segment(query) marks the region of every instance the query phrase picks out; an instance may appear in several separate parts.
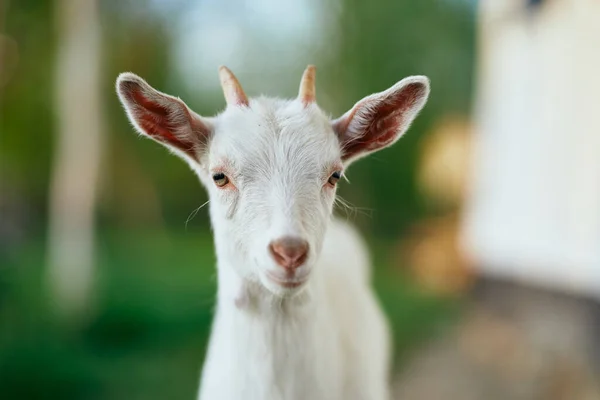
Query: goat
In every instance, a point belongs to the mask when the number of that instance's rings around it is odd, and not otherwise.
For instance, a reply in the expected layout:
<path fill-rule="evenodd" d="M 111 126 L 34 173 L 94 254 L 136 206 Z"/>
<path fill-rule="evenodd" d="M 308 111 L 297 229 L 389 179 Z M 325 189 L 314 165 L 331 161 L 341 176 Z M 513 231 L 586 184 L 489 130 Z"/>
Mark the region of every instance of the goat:
<path fill-rule="evenodd" d="M 309 66 L 302 77 L 298 99 L 290 100 L 263 97 L 248 99 L 233 72 L 221 66 L 218 73 L 228 107 L 219 115 L 209 118 L 198 115 L 179 99 L 159 92 L 133 73 L 122 73 L 117 80 L 117 92 L 130 121 L 139 133 L 162 144 L 188 163 L 208 192 L 210 200 L 209 211 L 215 239 L 218 285 L 216 310 L 198 395 L 198 399 L 377 400 L 389 398 L 388 381 L 390 358 L 389 329 L 370 286 L 368 254 L 360 237 L 349 225 L 332 218 L 337 182 L 353 161 L 396 142 L 408 128 L 424 105 L 429 94 L 429 80 L 423 76 L 407 77 L 383 92 L 364 97 L 339 119 L 331 120 L 315 103 L 315 66 Z"/>

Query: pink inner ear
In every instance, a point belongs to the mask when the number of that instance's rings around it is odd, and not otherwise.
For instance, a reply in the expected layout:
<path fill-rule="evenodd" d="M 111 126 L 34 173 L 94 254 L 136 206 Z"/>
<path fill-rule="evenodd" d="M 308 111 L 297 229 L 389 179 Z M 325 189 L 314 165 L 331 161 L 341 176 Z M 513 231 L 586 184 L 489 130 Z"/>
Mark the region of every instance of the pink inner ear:
<path fill-rule="evenodd" d="M 354 118 L 358 118 L 363 121 L 367 121 L 366 126 L 358 129 L 359 133 L 353 138 L 346 137 L 344 141 L 344 160 L 359 153 L 383 148 L 395 141 L 402 132 L 407 120 L 407 113 L 422 95 L 425 88 L 421 83 L 410 83 L 397 92 L 382 99 L 370 99 L 358 104 L 346 120 L 342 130 L 345 132 L 354 130 L 350 125 L 360 123 Z M 379 102 L 374 105 L 365 102 Z"/>
<path fill-rule="evenodd" d="M 130 91 L 133 100 L 139 107 L 136 111 L 135 119 L 142 129 L 155 140 L 168 144 L 184 152 L 194 158 L 193 143 L 175 135 L 176 129 L 181 129 L 183 121 L 174 121 L 177 117 L 175 111 L 155 101 L 149 100 L 139 89 Z M 182 108 L 182 112 L 186 114 L 188 123 L 192 119 L 183 104 L 177 104 Z M 174 99 L 170 101 L 178 101 Z"/>

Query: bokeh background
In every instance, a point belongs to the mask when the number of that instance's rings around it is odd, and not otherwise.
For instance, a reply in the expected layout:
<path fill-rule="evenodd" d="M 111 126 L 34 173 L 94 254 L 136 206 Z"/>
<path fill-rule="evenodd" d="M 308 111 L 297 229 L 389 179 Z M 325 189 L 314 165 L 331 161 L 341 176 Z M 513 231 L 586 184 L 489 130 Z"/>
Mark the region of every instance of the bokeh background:
<path fill-rule="evenodd" d="M 336 117 L 362 97 L 387 88 L 407 75 L 422 74 L 431 77 L 433 95 L 408 134 L 395 146 L 353 165 L 339 191 L 346 204 L 335 211 L 358 226 L 369 243 L 374 261 L 374 287 L 395 331 L 394 393 L 401 399 L 600 399 L 600 170 L 599 79 L 600 61 L 600 8 L 594 0 L 376 0 L 300 0 L 287 2 L 276 0 L 0 0 L 0 399 L 194 399 L 214 308 L 215 262 L 204 191 L 186 165 L 155 144 L 134 134 L 113 92 L 117 73 L 131 70 L 162 91 L 179 96 L 198 113 L 211 116 L 225 107 L 215 71 L 223 63 L 234 71 L 249 95 L 295 96 L 302 71 L 308 63 L 317 64 L 317 102 Z"/>

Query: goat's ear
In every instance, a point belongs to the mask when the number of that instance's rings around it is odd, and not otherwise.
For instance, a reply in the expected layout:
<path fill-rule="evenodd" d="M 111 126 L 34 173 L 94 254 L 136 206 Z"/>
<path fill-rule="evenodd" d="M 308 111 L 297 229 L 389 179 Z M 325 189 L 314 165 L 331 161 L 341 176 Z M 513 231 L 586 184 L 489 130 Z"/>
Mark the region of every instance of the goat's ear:
<path fill-rule="evenodd" d="M 211 133 L 211 126 L 208 120 L 199 116 L 188 108 L 184 102 L 177 98 L 160 92 L 153 88 L 140 77 L 131 73 L 122 73 L 117 80 L 116 87 L 119 98 L 122 103 L 131 122 L 140 133 L 162 144 L 185 159 L 198 162 L 198 153 L 206 145 Z"/>
<path fill-rule="evenodd" d="M 332 121 L 332 126 L 340 141 L 342 148 L 342 160 L 347 164 L 370 153 L 389 146 L 399 139 L 406 131 L 426 102 L 430 91 L 428 78 L 423 76 L 412 76 L 404 79 L 385 91 L 367 96 L 354 105 L 352 109 L 336 120 Z"/>

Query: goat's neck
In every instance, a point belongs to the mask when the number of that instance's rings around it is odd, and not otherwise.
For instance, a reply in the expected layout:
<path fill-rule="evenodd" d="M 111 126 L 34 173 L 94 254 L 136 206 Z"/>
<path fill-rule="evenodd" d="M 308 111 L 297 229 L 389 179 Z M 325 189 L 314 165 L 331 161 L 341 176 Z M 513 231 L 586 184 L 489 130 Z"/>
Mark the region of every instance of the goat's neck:
<path fill-rule="evenodd" d="M 328 398 L 338 380 L 331 378 L 332 373 L 340 370 L 339 358 L 335 354 L 337 342 L 335 329 L 323 329 L 331 324 L 331 312 L 325 288 L 325 271 L 321 268 L 314 268 L 303 292 L 291 298 L 279 298 L 270 293 L 261 284 L 244 279 L 238 273 L 242 268 L 233 261 L 240 258 L 233 254 L 227 254 L 219 244 L 227 246 L 227 240 L 221 241 L 215 231 L 218 265 L 218 283 L 217 306 L 203 378 L 204 398 L 242 398 L 253 399 L 276 398 L 302 399 L 307 398 Z"/>
<path fill-rule="evenodd" d="M 275 297 L 258 284 L 245 282 L 232 267 L 219 260 L 219 276 L 217 308 L 212 330 L 210 347 L 206 362 L 203 383 L 206 387 L 204 398 L 250 399 L 281 398 L 299 399 L 308 398 L 324 398 L 329 389 L 320 376 L 337 368 L 336 359 L 323 349 L 334 348 L 335 341 L 328 339 L 332 332 L 320 332 L 319 327 L 326 326 L 327 319 L 317 292 L 316 276 L 311 277 L 305 294 L 283 299 Z M 312 396 L 319 392 L 322 396 Z M 240 288 L 243 293 L 240 299 Z"/>

